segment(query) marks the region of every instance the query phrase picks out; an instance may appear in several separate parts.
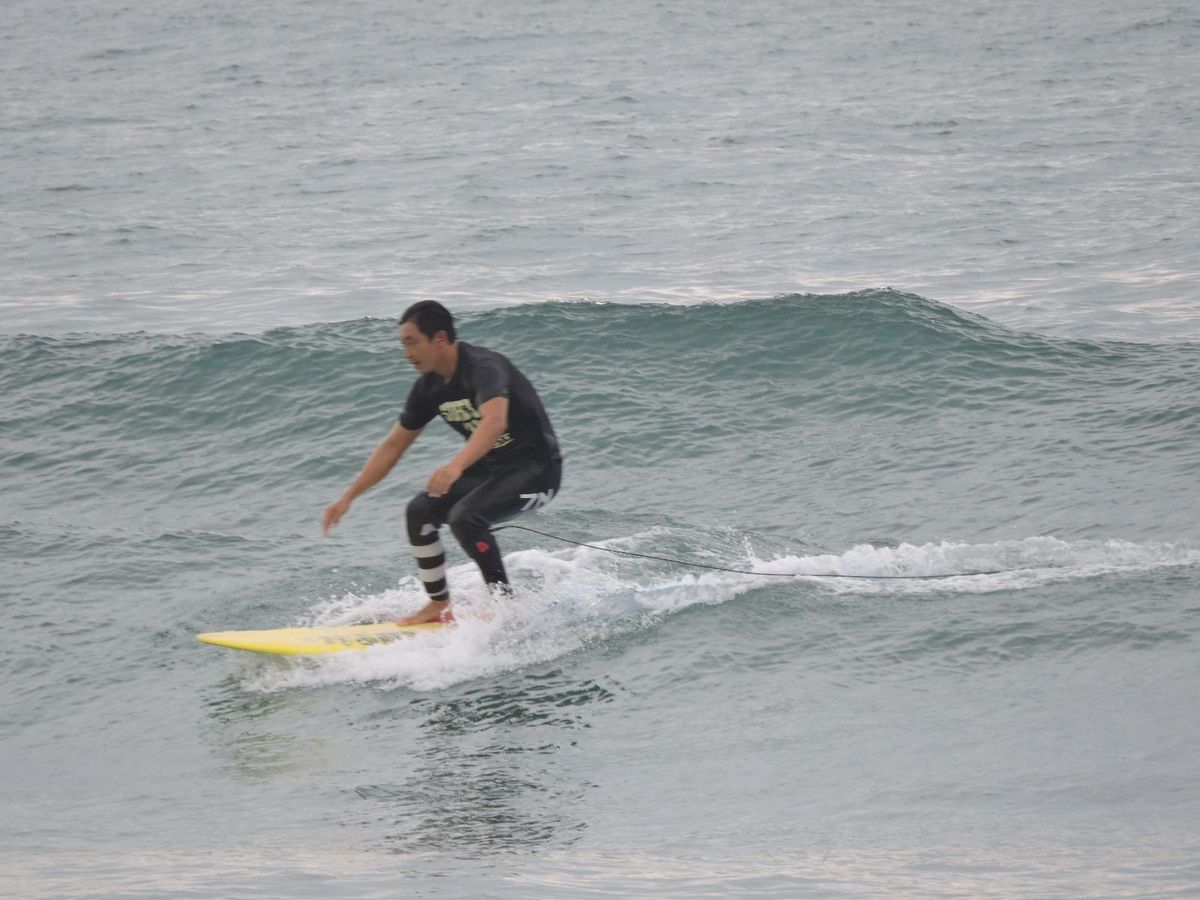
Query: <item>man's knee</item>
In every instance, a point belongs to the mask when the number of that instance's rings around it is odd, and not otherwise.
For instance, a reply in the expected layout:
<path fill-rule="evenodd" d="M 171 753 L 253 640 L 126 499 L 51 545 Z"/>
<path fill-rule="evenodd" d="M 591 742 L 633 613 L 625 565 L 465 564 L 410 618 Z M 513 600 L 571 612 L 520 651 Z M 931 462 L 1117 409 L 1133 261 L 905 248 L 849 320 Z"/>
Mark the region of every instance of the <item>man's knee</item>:
<path fill-rule="evenodd" d="M 415 540 L 419 536 L 426 534 L 428 530 L 426 526 L 438 527 L 438 511 L 431 498 L 425 493 L 421 492 L 410 501 L 406 509 L 406 522 L 410 537 Z"/>
<path fill-rule="evenodd" d="M 490 523 L 469 508 L 457 507 L 451 511 L 446 523 L 455 536 L 461 542 L 472 540 L 476 534 L 488 532 Z"/>
<path fill-rule="evenodd" d="M 420 492 L 412 498 L 408 504 L 406 510 L 406 515 L 409 520 L 424 523 L 429 521 L 430 517 L 431 507 L 430 498 L 428 494 L 424 492 Z"/>

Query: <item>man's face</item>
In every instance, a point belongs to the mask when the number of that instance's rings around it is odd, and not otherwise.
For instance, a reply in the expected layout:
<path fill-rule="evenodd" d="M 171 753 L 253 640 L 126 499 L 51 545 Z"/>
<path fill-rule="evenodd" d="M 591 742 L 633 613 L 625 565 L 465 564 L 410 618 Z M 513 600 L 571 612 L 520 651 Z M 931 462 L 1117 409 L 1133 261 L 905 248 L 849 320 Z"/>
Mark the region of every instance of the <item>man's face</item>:
<path fill-rule="evenodd" d="M 400 326 L 398 334 L 406 358 L 422 375 L 434 371 L 439 360 L 441 351 L 447 344 L 444 332 L 438 332 L 433 339 L 426 337 L 417 327 L 411 319 Z"/>

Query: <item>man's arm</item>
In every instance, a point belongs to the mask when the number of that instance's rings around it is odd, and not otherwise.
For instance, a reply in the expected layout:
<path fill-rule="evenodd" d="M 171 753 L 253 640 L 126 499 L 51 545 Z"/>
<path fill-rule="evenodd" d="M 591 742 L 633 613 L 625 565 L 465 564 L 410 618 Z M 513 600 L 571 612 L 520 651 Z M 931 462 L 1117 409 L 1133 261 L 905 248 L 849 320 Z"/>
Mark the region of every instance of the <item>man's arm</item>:
<path fill-rule="evenodd" d="M 429 494 L 436 497 L 444 495 L 460 476 L 464 470 L 479 460 L 491 450 L 499 438 L 508 428 L 509 399 L 505 397 L 495 397 L 480 405 L 481 420 L 467 442 L 450 463 L 436 470 L 430 477 L 426 489 Z"/>
<path fill-rule="evenodd" d="M 325 511 L 323 519 L 323 531 L 327 535 L 349 509 L 354 499 L 376 484 L 386 476 L 420 434 L 421 430 L 410 430 L 397 423 L 384 440 L 373 452 L 354 481 L 341 497 L 329 506 Z"/>

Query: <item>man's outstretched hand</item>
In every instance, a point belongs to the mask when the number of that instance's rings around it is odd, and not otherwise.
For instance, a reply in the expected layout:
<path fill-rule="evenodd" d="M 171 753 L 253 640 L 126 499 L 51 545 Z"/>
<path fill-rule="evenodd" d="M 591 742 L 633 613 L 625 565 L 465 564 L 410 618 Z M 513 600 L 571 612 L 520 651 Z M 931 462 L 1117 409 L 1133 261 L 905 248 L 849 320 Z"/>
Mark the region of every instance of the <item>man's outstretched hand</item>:
<path fill-rule="evenodd" d="M 343 516 L 349 509 L 352 502 L 343 496 L 336 501 L 328 506 L 324 513 L 323 520 L 323 533 L 327 536 L 331 529 L 335 527 Z"/>

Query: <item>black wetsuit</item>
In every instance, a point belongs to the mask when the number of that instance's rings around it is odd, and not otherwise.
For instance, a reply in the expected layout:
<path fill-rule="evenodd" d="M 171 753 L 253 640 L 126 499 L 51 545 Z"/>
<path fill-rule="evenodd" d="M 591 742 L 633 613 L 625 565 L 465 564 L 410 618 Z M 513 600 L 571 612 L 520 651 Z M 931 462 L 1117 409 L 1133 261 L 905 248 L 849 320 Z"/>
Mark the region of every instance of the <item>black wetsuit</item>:
<path fill-rule="evenodd" d="M 448 600 L 449 592 L 445 577 L 445 558 L 438 528 L 447 523 L 466 553 L 476 562 L 487 584 L 507 586 L 508 579 L 490 526 L 548 503 L 560 489 L 561 453 L 544 407 L 530 382 L 502 354 L 458 341 L 458 365 L 449 382 L 436 373 L 423 374 L 412 387 L 399 421 L 403 427 L 415 432 L 439 416 L 468 439 L 481 421 L 480 407 L 489 400 L 502 396 L 509 399 L 508 427 L 482 459 L 470 466 L 441 498 L 421 491 L 407 507 L 407 528 L 426 591 L 432 600 Z"/>

